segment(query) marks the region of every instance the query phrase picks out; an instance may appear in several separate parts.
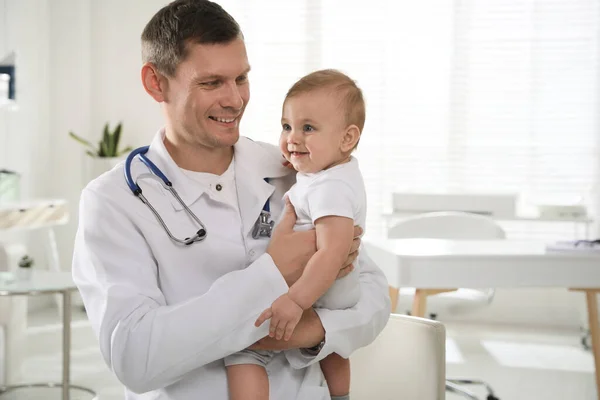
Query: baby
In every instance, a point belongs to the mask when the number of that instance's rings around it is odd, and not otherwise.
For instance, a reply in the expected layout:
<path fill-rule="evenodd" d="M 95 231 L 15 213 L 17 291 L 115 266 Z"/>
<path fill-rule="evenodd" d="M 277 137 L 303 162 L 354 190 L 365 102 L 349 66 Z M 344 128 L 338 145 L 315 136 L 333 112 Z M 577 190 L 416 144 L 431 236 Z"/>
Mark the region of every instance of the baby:
<path fill-rule="evenodd" d="M 357 160 L 350 155 L 358 144 L 365 121 L 365 106 L 362 93 L 353 80 L 337 70 L 320 70 L 307 75 L 294 84 L 288 92 L 283 105 L 280 147 L 284 156 L 298 172 L 297 182 L 286 195 L 295 208 L 298 219 L 295 230 L 316 228 L 317 251 L 310 259 L 301 277 L 256 320 L 257 327 L 270 318 L 269 335 L 277 339 L 289 340 L 304 311 L 309 308 L 342 309 L 353 307 L 359 301 L 360 291 L 357 270 L 336 281 L 337 274 L 346 259 L 352 245 L 354 224 L 365 228 L 366 210 L 366 193 Z M 269 352 L 245 350 L 226 359 L 231 400 L 268 399 L 269 389 L 265 366 L 269 359 Z M 350 361 L 333 352 L 320 362 L 332 399 L 348 399 L 350 386 Z"/>

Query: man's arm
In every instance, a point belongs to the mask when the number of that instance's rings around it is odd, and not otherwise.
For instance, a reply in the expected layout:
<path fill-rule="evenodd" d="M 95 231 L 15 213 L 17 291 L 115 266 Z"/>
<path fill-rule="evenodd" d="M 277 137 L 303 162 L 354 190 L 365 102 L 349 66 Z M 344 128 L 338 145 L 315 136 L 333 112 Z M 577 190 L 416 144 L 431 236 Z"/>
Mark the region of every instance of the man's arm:
<path fill-rule="evenodd" d="M 205 294 L 180 304 L 168 305 L 158 285 L 157 266 L 147 242 L 126 211 L 127 204 L 119 204 L 111 197 L 86 188 L 81 197 L 81 210 L 73 262 L 73 276 L 83 298 L 93 327 L 99 338 L 101 351 L 105 360 L 123 384 L 135 392 L 145 392 L 169 385 L 194 369 L 245 348 L 267 334 L 267 327 L 256 329 L 253 324 L 258 314 L 288 289 L 288 285 L 269 255 L 265 254 L 247 268 L 227 274 L 216 280 Z M 239 300 L 231 300 L 232 292 Z"/>

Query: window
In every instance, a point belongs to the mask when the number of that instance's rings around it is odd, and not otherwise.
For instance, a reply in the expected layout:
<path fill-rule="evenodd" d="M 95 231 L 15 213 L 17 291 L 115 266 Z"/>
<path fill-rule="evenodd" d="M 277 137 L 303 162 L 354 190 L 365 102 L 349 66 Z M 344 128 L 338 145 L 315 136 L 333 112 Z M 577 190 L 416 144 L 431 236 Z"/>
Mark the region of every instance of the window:
<path fill-rule="evenodd" d="M 535 198 L 584 198 L 590 206 L 600 206 L 600 193 L 597 189 L 600 169 L 599 132 L 599 93 L 600 5 L 597 0 L 390 1 L 382 0 L 361 1 L 311 0 L 284 2 L 273 0 L 231 0 L 222 4 L 238 19 L 246 36 L 251 64 L 252 99 L 243 124 L 243 132 L 254 139 L 276 143 L 280 132 L 279 121 L 283 96 L 291 84 L 304 74 L 319 68 L 338 68 L 353 77 L 366 94 L 367 120 L 357 155 L 366 181 L 369 199 L 368 230 L 382 233 L 384 228 L 383 209 L 389 207 L 393 191 L 438 191 L 511 192 Z M 571 237 L 573 228 L 570 224 L 508 224 L 509 235 Z"/>

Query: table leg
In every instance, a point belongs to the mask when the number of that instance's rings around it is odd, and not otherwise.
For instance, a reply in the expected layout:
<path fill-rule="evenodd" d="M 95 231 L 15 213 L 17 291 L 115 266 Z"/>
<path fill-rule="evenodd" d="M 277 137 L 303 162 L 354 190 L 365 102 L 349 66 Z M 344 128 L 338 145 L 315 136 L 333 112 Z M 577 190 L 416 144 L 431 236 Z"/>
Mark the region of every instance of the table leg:
<path fill-rule="evenodd" d="M 416 289 L 414 296 L 412 309 L 411 316 L 419 317 L 423 318 L 425 315 L 427 299 L 427 289 Z"/>
<path fill-rule="evenodd" d="M 598 315 L 598 310 L 597 295 L 600 290 L 586 290 L 587 308 L 588 310 L 589 326 L 591 334 L 592 349 L 595 365 L 595 373 L 597 392 L 600 397 L 600 327 Z"/>
<path fill-rule="evenodd" d="M 389 294 L 391 302 L 391 313 L 395 313 L 398 305 L 399 292 L 399 288 L 394 288 L 396 287 L 389 286 Z"/>
<path fill-rule="evenodd" d="M 70 361 L 71 339 L 71 292 L 67 290 L 63 292 L 63 368 L 62 391 L 62 400 L 70 400 L 70 395 L 69 387 L 70 383 Z"/>
<path fill-rule="evenodd" d="M 52 227 L 46 229 L 47 240 L 46 241 L 46 254 L 48 261 L 49 266 L 49 270 L 57 272 L 61 271 L 60 263 L 60 259 L 59 255 L 57 242 L 55 233 Z M 61 310 L 61 296 L 57 294 L 55 298 L 57 309 L 60 314 Z"/>

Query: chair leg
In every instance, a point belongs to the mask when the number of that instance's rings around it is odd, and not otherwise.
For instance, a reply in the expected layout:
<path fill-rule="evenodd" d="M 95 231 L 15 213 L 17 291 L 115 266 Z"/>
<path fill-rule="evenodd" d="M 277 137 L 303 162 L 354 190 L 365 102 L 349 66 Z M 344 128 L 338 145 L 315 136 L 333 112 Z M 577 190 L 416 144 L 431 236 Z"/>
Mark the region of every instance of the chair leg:
<path fill-rule="evenodd" d="M 488 400 L 499 400 L 495 395 L 493 390 L 489 384 L 481 380 L 473 379 L 467 379 L 448 378 L 446 381 L 446 385 L 450 384 L 459 385 L 479 385 L 484 386 L 488 394 L 486 398 Z M 459 389 L 465 391 L 465 390 L 461 388 Z M 467 391 L 466 391 L 468 393 L 472 393 Z"/>
<path fill-rule="evenodd" d="M 447 380 L 446 383 L 446 391 L 457 394 L 463 397 L 465 397 L 471 400 L 480 400 L 475 394 L 469 391 L 464 389 L 453 383 Z"/>
<path fill-rule="evenodd" d="M 498 400 L 498 398 L 494 395 L 494 391 L 488 383 L 478 379 L 463 379 L 449 378 L 445 381 L 461 385 L 479 385 L 485 387 L 488 393 L 487 400 Z"/>

